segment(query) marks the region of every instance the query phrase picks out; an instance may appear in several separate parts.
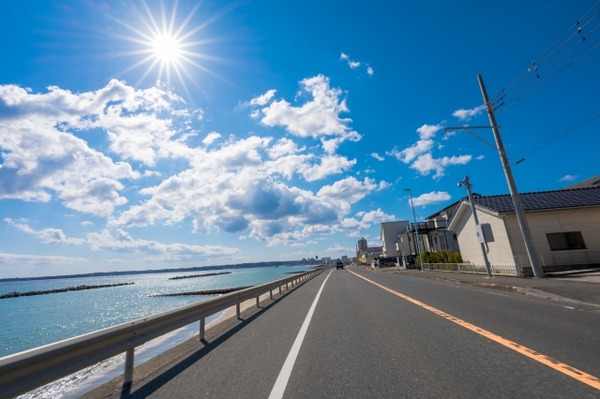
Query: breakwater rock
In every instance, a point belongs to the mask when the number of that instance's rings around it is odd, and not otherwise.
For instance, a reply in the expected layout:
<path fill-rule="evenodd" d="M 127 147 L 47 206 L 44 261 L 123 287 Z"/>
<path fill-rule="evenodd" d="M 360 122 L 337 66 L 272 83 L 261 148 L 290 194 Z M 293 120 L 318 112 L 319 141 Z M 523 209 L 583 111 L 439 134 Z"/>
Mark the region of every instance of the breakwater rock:
<path fill-rule="evenodd" d="M 67 292 L 72 291 L 78 291 L 94 289 L 113 287 L 131 285 L 135 284 L 132 282 L 127 283 L 108 284 L 94 285 L 81 285 L 77 286 L 60 288 L 48 290 L 43 290 L 20 292 L 11 292 L 4 294 L 0 295 L 0 299 L 6 299 L 26 296 L 43 295 L 59 293 Z"/>
<path fill-rule="evenodd" d="M 225 271 L 227 272 L 219 272 L 200 274 L 189 275 L 175 276 L 168 279 L 171 280 L 177 280 L 182 279 L 195 278 L 213 276 L 229 274 L 233 273 L 229 271 Z"/>
<path fill-rule="evenodd" d="M 241 286 L 243 287 L 227 288 L 219 289 L 205 290 L 185 292 L 175 293 L 159 294 L 151 295 L 151 297 L 166 297 L 179 296 L 202 295 L 215 295 L 224 294 L 244 289 L 252 287 L 253 286 Z"/>

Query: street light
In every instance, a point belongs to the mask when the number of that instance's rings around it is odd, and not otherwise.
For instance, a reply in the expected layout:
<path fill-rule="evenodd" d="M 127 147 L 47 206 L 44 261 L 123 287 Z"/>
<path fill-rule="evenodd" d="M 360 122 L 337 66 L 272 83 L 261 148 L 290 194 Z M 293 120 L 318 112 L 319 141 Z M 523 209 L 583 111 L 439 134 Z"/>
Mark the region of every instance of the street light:
<path fill-rule="evenodd" d="M 479 223 L 475 207 L 472 196 L 471 190 L 471 186 L 468 175 L 463 180 L 458 183 L 459 188 L 463 186 L 466 188 L 476 229 L 476 234 L 480 243 L 481 249 L 488 278 L 493 278 L 490 265 L 485 247 L 485 239 L 482 228 Z"/>
<path fill-rule="evenodd" d="M 419 238 L 418 229 L 416 218 L 412 193 L 411 189 L 405 189 L 403 190 L 409 192 L 410 198 L 411 207 L 413 215 L 413 219 L 414 223 L 415 231 L 416 249 L 419 256 L 420 261 L 421 265 L 421 271 L 424 271 L 423 261 L 420 248 L 419 242 L 420 242 Z"/>

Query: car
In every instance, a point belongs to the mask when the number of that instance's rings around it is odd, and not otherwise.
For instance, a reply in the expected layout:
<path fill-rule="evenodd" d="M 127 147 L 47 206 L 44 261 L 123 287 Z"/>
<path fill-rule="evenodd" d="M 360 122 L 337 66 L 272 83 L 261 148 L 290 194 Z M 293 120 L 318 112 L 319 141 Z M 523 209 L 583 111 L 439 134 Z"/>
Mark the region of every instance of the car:
<path fill-rule="evenodd" d="M 336 264 L 336 269 L 344 269 L 344 263 L 340 261 L 339 260 Z"/>

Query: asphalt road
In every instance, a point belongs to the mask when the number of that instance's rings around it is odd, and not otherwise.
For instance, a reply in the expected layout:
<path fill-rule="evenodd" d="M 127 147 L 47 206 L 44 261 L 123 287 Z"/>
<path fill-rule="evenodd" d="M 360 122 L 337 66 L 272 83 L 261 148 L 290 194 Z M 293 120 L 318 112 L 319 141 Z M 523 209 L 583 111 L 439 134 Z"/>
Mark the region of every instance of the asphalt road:
<path fill-rule="evenodd" d="M 228 334 L 227 338 L 213 342 L 170 369 L 161 371 L 151 382 L 133 392 L 133 397 L 174 398 L 257 398 L 278 397 L 278 388 L 283 398 L 600 398 L 600 313 L 569 308 L 566 304 L 468 286 L 351 268 L 324 273 L 278 300 L 258 316 L 245 321 L 243 326 Z"/>

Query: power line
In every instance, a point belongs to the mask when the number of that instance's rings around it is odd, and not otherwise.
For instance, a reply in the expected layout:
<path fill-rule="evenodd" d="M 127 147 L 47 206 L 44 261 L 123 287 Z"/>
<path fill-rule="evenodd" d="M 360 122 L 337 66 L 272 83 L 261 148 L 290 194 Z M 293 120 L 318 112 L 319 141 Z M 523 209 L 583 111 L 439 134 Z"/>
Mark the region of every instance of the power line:
<path fill-rule="evenodd" d="M 556 39 L 549 48 L 544 51 L 531 65 L 511 82 L 500 90 L 492 99 L 494 110 L 504 110 L 518 101 L 535 91 L 594 51 L 600 46 L 600 42 L 593 45 L 585 52 L 577 56 L 572 60 L 554 70 L 553 69 L 558 63 L 581 46 L 590 43 L 590 38 L 600 27 L 600 23 L 596 20 L 600 16 L 600 12 L 591 15 L 600 5 L 599 0 L 580 18 Z"/>
<path fill-rule="evenodd" d="M 600 118 L 600 111 L 586 118 L 580 122 L 572 126 L 559 131 L 549 138 L 543 142 L 526 150 L 525 154 L 516 161 L 515 164 L 518 164 L 524 161 L 529 156 L 534 153 L 543 149 L 568 136 L 574 133 L 580 129 L 591 123 L 596 119 Z"/>

